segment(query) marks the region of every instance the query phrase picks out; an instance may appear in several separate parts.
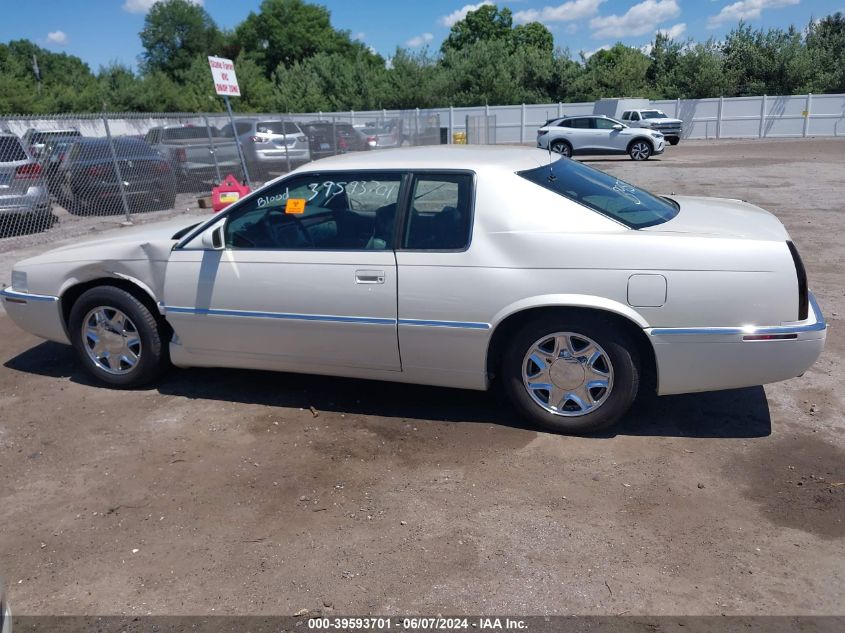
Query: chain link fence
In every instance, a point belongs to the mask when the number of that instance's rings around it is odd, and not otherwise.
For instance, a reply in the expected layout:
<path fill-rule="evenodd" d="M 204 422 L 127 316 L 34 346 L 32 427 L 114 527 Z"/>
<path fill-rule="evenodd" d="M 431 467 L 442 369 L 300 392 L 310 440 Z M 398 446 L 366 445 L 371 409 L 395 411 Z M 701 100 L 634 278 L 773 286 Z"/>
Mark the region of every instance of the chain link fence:
<path fill-rule="evenodd" d="M 307 162 L 344 153 L 449 142 L 447 130 L 441 127 L 439 114 L 415 110 L 342 115 L 304 114 L 263 114 L 236 116 L 233 123 L 225 114 L 116 114 L 33 117 L 24 116 L 0 117 L 0 253 L 101 231 L 122 224 L 138 224 L 186 213 L 208 214 L 212 188 L 229 175 L 254 188 Z"/>

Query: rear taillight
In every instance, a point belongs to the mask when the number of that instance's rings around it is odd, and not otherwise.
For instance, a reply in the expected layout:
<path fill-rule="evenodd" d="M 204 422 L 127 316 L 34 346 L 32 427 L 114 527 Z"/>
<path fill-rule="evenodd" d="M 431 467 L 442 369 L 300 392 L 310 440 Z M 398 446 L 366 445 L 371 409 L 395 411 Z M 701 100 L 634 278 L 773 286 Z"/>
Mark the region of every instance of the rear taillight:
<path fill-rule="evenodd" d="M 103 165 L 93 165 L 88 170 L 88 176 L 96 178 L 101 177 L 107 174 L 110 168 L 109 166 Z"/>
<path fill-rule="evenodd" d="M 806 271 L 797 249 L 791 241 L 786 241 L 795 266 L 797 277 L 799 298 L 798 296 L 798 320 L 807 320 L 809 311 L 809 304 L 808 287 Z"/>
<path fill-rule="evenodd" d="M 64 153 L 60 153 L 58 156 L 58 162 L 62 162 L 64 160 L 65 156 L 65 154 Z"/>
<path fill-rule="evenodd" d="M 266 143 L 267 143 L 271 140 L 268 138 L 256 136 L 250 136 L 250 141 L 257 144 Z"/>
<path fill-rule="evenodd" d="M 32 163 L 24 165 L 17 168 L 15 174 L 15 179 L 36 179 L 40 177 L 41 173 L 41 165 L 37 163 Z"/>
<path fill-rule="evenodd" d="M 373 147 L 377 145 L 377 137 L 373 136 L 368 136 L 367 139 L 367 144 Z"/>
<path fill-rule="evenodd" d="M 182 148 L 175 150 L 175 157 L 178 162 L 187 162 L 187 157 L 186 150 Z"/>

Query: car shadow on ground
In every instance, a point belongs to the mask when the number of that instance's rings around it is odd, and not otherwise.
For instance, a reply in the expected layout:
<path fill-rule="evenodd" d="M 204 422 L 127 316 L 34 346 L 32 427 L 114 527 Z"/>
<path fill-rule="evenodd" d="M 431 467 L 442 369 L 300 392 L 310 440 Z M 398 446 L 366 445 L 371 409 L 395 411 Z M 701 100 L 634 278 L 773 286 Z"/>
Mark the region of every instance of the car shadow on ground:
<path fill-rule="evenodd" d="M 173 369 L 161 379 L 155 389 L 161 394 L 197 399 L 308 409 L 358 415 L 370 415 L 407 419 L 494 424 L 533 431 L 541 430 L 521 418 L 498 391 L 484 392 L 365 380 L 263 371 L 197 368 L 185 370 Z M 763 387 L 741 389 L 663 397 L 646 394 L 639 398 L 627 415 L 613 429 L 591 436 L 597 439 L 606 439 L 621 435 L 712 438 L 745 438 L 764 437 L 771 434 L 771 418 Z M 81 366 L 70 346 L 45 341 L 4 362 L 6 369 L 55 378 L 69 378 L 72 382 L 88 386 L 101 386 Z"/>

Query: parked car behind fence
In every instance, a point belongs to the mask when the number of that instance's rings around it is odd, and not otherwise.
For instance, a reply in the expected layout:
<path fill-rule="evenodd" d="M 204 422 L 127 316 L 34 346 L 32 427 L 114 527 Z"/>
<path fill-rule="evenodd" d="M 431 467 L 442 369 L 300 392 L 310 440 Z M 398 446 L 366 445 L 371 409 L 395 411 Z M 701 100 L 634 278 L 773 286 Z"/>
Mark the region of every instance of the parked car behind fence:
<path fill-rule="evenodd" d="M 52 215 L 48 191 L 42 173 L 42 167 L 32 156 L 19 138 L 12 134 L 0 134 L 0 236 L 32 228 L 44 228 L 52 223 Z"/>
<path fill-rule="evenodd" d="M 144 211 L 174 207 L 176 184 L 171 163 L 145 141 L 133 138 L 113 138 L 114 154 L 118 160 L 115 164 L 108 139 L 79 138 L 68 150 L 59 168 L 56 180 L 57 193 L 60 203 L 71 213 L 82 215 L 101 215 L 124 213 L 122 199 L 124 195 L 131 210 Z"/>
<path fill-rule="evenodd" d="M 287 171 L 289 167 L 294 168 L 311 160 L 308 139 L 298 124 L 292 121 L 270 120 L 257 118 L 235 120 L 235 134 L 231 123 L 224 126 L 220 132 L 221 139 L 232 139 L 236 137 L 240 142 L 251 178 L 264 179 L 273 171 Z"/>
<path fill-rule="evenodd" d="M 188 184 L 216 181 L 219 172 L 221 178 L 230 173 L 240 177 L 242 172 L 238 151 L 233 138 L 223 138 L 217 128 L 210 126 L 182 125 L 166 125 L 150 128 L 147 133 L 144 140 L 163 156 L 169 160 L 177 177 Z"/>

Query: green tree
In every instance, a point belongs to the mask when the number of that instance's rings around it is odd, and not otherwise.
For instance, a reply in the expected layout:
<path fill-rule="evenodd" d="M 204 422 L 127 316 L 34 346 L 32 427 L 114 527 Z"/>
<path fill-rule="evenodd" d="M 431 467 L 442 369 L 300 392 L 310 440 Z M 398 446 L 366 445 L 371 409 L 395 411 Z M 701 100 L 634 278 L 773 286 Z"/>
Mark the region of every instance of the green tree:
<path fill-rule="evenodd" d="M 813 89 L 818 92 L 827 92 L 840 93 L 845 92 L 845 15 L 841 12 L 837 12 L 818 21 L 811 21 L 807 29 L 806 45 L 811 62 L 814 68 Z"/>
<path fill-rule="evenodd" d="M 647 76 L 650 60 L 643 52 L 638 49 L 618 43 L 608 50 L 600 50 L 585 60 L 584 71 L 576 80 L 573 86 L 574 95 L 578 101 L 588 101 L 608 97 L 630 97 L 645 96 L 649 89 Z"/>
<path fill-rule="evenodd" d="M 512 38 L 512 13 L 507 7 L 500 9 L 495 5 L 484 5 L 476 10 L 468 12 L 464 19 L 458 21 L 451 27 L 450 32 L 440 48 L 443 53 L 458 51 L 465 49 L 474 43 L 504 40 L 510 45 Z"/>
<path fill-rule="evenodd" d="M 371 53 L 361 42 L 353 41 L 347 31 L 338 31 L 331 26 L 329 11 L 325 7 L 307 3 L 302 0 L 263 0 L 258 13 L 251 12 L 243 22 L 235 29 L 234 40 L 237 51 L 253 59 L 264 71 L 268 79 L 280 65 L 289 67 L 319 53 L 338 54 L 354 57 L 364 54 L 374 59 L 379 57 Z"/>
<path fill-rule="evenodd" d="M 177 80 L 190 68 L 196 58 L 219 53 L 224 44 L 224 37 L 208 13 L 203 7 L 186 0 L 164 0 L 154 4 L 145 17 L 144 28 L 139 34 L 144 51 L 141 56 L 143 68 L 146 72 L 160 71 Z"/>

